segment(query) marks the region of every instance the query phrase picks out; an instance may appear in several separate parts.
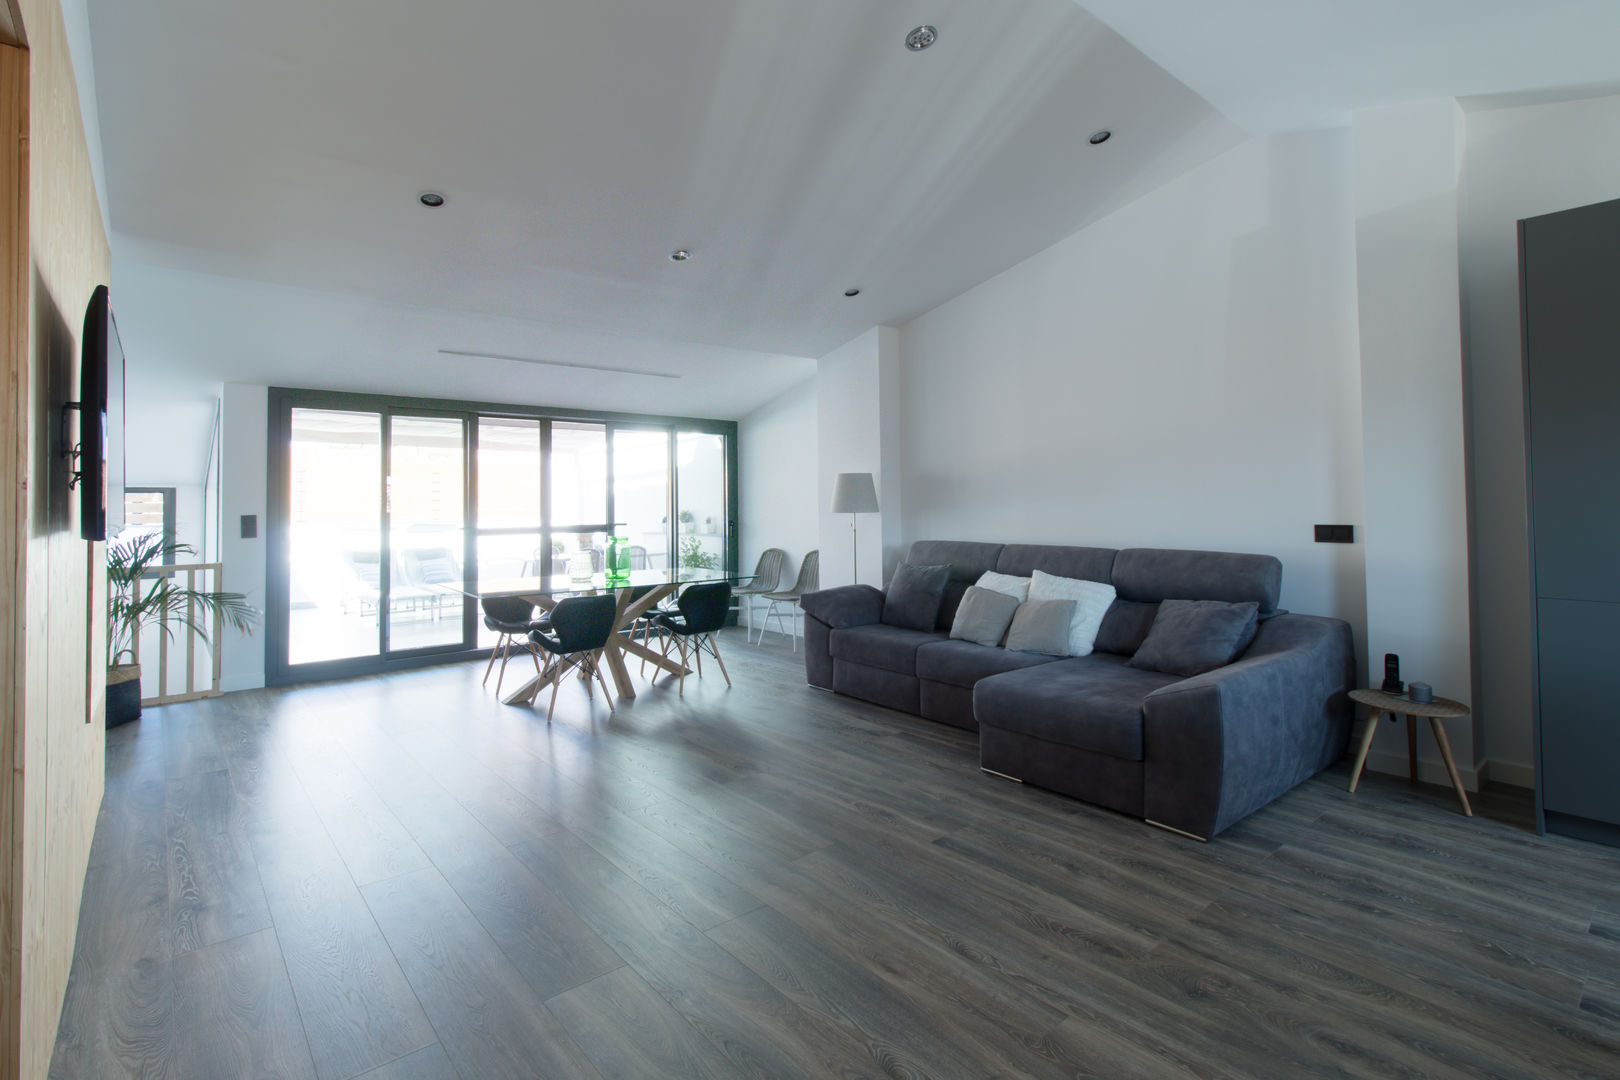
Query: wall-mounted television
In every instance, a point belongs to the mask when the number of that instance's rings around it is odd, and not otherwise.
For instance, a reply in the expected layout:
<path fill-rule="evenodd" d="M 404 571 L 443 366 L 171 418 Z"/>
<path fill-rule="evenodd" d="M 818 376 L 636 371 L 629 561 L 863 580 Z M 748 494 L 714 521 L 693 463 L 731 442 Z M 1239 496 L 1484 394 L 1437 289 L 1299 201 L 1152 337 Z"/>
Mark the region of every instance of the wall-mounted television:
<path fill-rule="evenodd" d="M 81 515 L 80 534 L 86 540 L 104 540 L 123 525 L 125 388 L 124 383 L 124 355 L 109 301 L 108 286 L 97 286 L 86 309 L 83 331 L 80 374 L 78 483 Z"/>

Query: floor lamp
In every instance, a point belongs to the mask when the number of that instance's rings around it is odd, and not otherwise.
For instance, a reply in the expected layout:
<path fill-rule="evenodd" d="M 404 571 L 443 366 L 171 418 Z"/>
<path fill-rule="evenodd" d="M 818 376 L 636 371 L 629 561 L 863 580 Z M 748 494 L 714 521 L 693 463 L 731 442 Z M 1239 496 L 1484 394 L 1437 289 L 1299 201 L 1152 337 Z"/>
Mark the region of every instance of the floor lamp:
<path fill-rule="evenodd" d="M 852 541 L 852 578 L 858 584 L 858 537 L 856 519 L 857 514 L 878 512 L 879 508 L 872 473 L 839 473 L 835 479 L 831 508 L 833 513 L 849 513 L 851 517 Z"/>

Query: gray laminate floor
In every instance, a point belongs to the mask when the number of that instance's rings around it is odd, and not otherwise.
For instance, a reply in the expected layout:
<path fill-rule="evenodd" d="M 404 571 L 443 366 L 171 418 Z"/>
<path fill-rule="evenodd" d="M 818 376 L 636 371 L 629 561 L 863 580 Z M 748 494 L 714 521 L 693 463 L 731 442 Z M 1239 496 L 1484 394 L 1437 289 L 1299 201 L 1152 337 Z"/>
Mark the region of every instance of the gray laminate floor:
<path fill-rule="evenodd" d="M 786 648 L 751 649 L 733 632 L 725 641 L 735 689 L 713 677 L 649 689 L 611 716 L 575 683 L 564 688 L 556 720 L 498 704 L 472 664 L 168 707 L 110 735 L 107 782 L 52 1076 L 206 1078 L 800 1077 L 1614 1077 L 1620 1072 L 1620 852 L 1532 834 L 1523 795 L 1485 793 L 1472 820 L 1459 817 L 1449 792 L 1374 776 L 1350 797 L 1341 766 L 1205 845 L 977 771 L 973 736 L 808 689 Z"/>

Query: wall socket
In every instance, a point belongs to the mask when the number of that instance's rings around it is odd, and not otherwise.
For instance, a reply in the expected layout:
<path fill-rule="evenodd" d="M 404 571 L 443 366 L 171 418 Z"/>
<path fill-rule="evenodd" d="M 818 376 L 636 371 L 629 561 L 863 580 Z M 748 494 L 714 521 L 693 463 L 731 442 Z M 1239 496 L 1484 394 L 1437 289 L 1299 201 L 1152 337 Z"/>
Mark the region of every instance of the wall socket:
<path fill-rule="evenodd" d="M 257 538 L 257 515 L 241 515 L 240 522 L 240 537 L 244 539 Z"/>
<path fill-rule="evenodd" d="M 1318 524 L 1314 526 L 1316 543 L 1354 543 L 1353 526 L 1348 524 L 1338 525 L 1330 525 Z"/>

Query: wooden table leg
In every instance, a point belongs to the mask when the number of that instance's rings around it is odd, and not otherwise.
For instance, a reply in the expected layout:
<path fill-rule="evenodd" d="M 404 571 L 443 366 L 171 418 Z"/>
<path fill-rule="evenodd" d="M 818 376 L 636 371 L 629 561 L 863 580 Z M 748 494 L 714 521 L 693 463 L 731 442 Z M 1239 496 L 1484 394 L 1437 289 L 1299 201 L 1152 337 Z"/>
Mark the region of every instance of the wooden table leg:
<path fill-rule="evenodd" d="M 557 681 L 559 676 L 558 671 L 554 669 L 548 674 L 538 675 L 530 679 L 520 687 L 502 700 L 503 704 L 530 706 L 543 689 Z"/>
<path fill-rule="evenodd" d="M 1470 804 L 1453 757 L 1446 732 L 1440 719 L 1431 717 L 1430 723 L 1444 763 L 1466 816 L 1473 816 Z"/>
<path fill-rule="evenodd" d="M 1406 719 L 1407 725 L 1407 737 L 1409 761 L 1409 781 L 1415 784 L 1418 780 L 1418 760 L 1417 756 L 1415 716 L 1407 715 Z"/>
<path fill-rule="evenodd" d="M 1351 793 L 1355 792 L 1367 756 L 1382 714 L 1380 710 L 1374 708 L 1369 711 L 1367 723 L 1356 756 L 1348 789 Z"/>
<path fill-rule="evenodd" d="M 604 656 L 616 689 L 620 698 L 634 699 L 636 695 L 622 656 L 622 636 L 620 631 L 626 628 L 626 623 L 633 624 L 634 617 L 625 617 L 630 594 L 628 590 L 621 590 L 618 597 L 614 622 L 614 628 L 604 649 Z"/>

